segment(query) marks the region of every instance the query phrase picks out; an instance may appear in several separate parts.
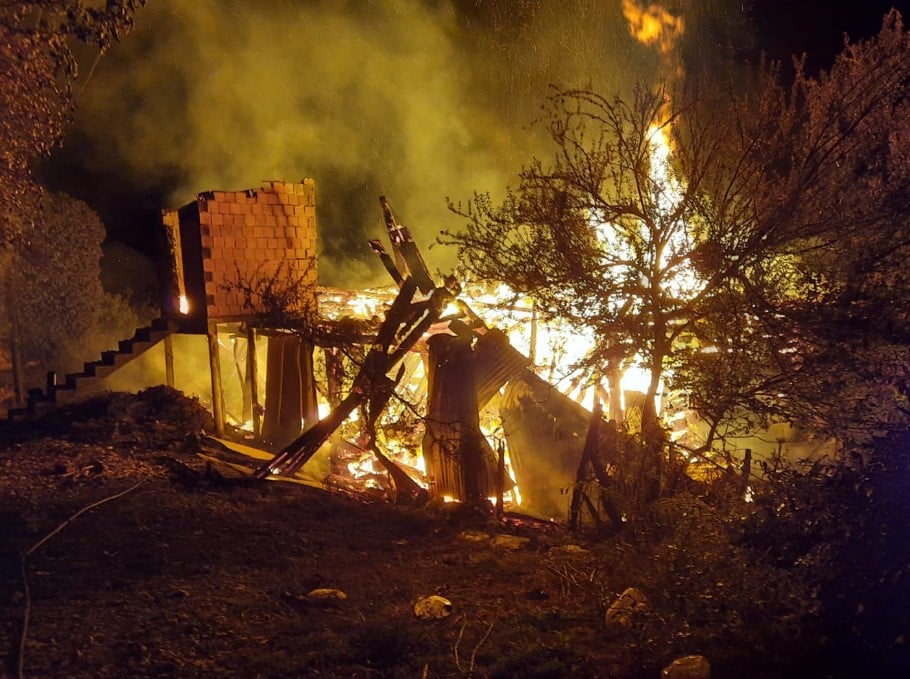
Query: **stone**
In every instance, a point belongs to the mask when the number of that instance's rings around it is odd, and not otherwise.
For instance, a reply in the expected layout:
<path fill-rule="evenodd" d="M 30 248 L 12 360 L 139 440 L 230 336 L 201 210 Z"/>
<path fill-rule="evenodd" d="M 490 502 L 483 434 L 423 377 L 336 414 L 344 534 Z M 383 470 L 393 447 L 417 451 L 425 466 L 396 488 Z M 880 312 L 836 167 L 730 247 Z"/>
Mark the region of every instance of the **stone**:
<path fill-rule="evenodd" d="M 626 628 L 630 627 L 634 616 L 638 613 L 646 609 L 648 604 L 647 599 L 641 591 L 635 588 L 630 587 L 625 590 L 608 609 L 606 615 L 606 624 L 609 629 Z"/>
<path fill-rule="evenodd" d="M 710 679 L 711 674 L 711 670 L 709 662 L 704 656 L 698 655 L 691 655 L 676 659 L 663 669 L 661 675 L 662 679 Z"/>
<path fill-rule="evenodd" d="M 487 533 L 479 531 L 473 531 L 465 530 L 458 535 L 459 539 L 470 542 L 484 542 L 489 540 L 491 536 Z"/>
<path fill-rule="evenodd" d="M 433 595 L 419 599 L 415 604 L 414 609 L 415 615 L 419 618 L 424 620 L 445 618 L 451 614 L 452 610 L 452 602 L 445 598 L 437 595 Z"/>
<path fill-rule="evenodd" d="M 585 554 L 589 553 L 589 550 L 585 548 L 578 545 L 572 544 L 567 544 L 557 548 L 564 552 L 568 554 Z"/>
<path fill-rule="evenodd" d="M 346 593 L 338 589 L 324 588 L 318 588 L 309 592 L 306 597 L 307 600 L 317 602 L 334 602 L 343 601 L 347 599 Z"/>

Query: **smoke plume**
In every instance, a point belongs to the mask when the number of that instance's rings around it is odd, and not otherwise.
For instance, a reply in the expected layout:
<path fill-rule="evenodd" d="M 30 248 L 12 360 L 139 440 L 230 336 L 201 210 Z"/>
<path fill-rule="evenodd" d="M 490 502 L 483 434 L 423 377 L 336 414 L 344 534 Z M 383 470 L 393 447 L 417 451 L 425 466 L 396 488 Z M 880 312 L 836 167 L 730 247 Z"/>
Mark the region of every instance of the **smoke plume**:
<path fill-rule="evenodd" d="M 552 84 L 592 87 L 606 93 L 625 91 L 638 80 L 656 78 L 659 56 L 631 36 L 620 0 L 515 0 L 509 1 L 392 0 L 385 2 L 350 0 L 156 0 L 138 13 L 136 30 L 99 63 L 80 96 L 76 134 L 90 150 L 82 161 L 133 186 L 156 186 L 166 193 L 166 208 L 187 203 L 201 190 L 254 188 L 267 179 L 316 179 L 321 283 L 348 287 L 389 281 L 364 244 L 383 233 L 377 196 L 388 195 L 398 220 L 411 228 L 432 269 L 449 270 L 452 254 L 430 246 L 441 229 L 458 225 L 445 200 L 465 200 L 476 190 L 500 193 L 522 164 L 542 147 L 531 123 Z"/>

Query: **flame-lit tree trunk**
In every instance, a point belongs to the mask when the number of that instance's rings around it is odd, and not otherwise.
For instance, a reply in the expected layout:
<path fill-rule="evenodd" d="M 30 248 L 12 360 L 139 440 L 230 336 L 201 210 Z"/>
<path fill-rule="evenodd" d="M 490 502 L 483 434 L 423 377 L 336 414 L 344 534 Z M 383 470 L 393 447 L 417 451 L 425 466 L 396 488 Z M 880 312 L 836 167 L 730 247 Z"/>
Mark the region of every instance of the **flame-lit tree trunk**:
<path fill-rule="evenodd" d="M 624 413 L 622 395 L 622 384 L 624 352 L 621 347 L 612 347 L 607 352 L 607 361 L 604 373 L 609 390 L 608 415 L 609 419 L 621 424 L 624 420 Z"/>
<path fill-rule="evenodd" d="M 429 477 L 436 493 L 448 495 L 467 502 L 478 503 L 493 493 L 493 486 L 489 463 L 494 460 L 493 452 L 480 430 L 474 370 L 474 360 L 470 339 L 461 337 L 439 334 L 429 339 L 428 405 L 423 450 Z"/>

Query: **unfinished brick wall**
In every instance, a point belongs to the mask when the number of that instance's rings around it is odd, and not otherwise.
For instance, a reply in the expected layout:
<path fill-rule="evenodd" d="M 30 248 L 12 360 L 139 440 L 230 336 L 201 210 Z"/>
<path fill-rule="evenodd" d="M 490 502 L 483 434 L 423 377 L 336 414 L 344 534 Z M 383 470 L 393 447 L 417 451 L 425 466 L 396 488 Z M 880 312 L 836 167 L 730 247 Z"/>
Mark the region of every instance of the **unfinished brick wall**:
<path fill-rule="evenodd" d="M 311 178 L 298 183 L 274 181 L 265 182 L 262 188 L 239 191 L 211 191 L 199 194 L 195 206 L 186 206 L 179 211 L 181 247 L 173 247 L 176 262 L 176 277 L 190 294 L 197 286 L 192 283 L 194 271 L 201 271 L 207 321 L 238 320 L 251 316 L 252 311 L 244 306 L 243 293 L 230 288 L 240 280 L 246 283 L 269 278 L 279 273 L 280 279 L 300 281 L 314 292 L 317 280 L 316 253 L 315 186 Z M 164 213 L 164 223 L 172 235 L 176 230 L 176 210 Z M 187 242 L 195 237 L 197 215 L 198 219 L 198 249 Z"/>

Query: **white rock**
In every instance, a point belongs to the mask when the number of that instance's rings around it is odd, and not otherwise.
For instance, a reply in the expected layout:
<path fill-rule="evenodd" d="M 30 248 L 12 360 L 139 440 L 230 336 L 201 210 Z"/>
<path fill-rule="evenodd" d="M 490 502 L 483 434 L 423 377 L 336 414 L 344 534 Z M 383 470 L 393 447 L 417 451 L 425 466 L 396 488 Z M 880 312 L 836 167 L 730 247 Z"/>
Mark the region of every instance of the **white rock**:
<path fill-rule="evenodd" d="M 452 611 L 452 602 L 445 598 L 437 595 L 433 595 L 419 599 L 414 606 L 414 611 L 417 617 L 421 619 L 437 619 L 446 617 L 450 615 Z"/>
<path fill-rule="evenodd" d="M 589 550 L 585 548 L 578 545 L 572 544 L 567 544 L 557 548 L 562 551 L 571 554 L 585 554 L 589 552 Z"/>
<path fill-rule="evenodd" d="M 634 588 L 627 588 L 609 608 L 606 614 L 606 623 L 608 627 L 614 629 L 620 627 L 625 628 L 631 626 L 634 615 L 646 609 L 648 604 L 647 599 L 642 592 Z"/>
<path fill-rule="evenodd" d="M 490 545 L 495 548 L 510 550 L 519 550 L 526 546 L 530 541 L 530 538 L 504 534 L 499 534 L 490 539 Z"/>
<path fill-rule="evenodd" d="M 330 601 L 341 601 L 347 599 L 346 593 L 338 589 L 324 588 L 320 588 L 310 591 L 307 595 L 306 599 L 313 601 L 321 601 L 325 602 Z"/>
<path fill-rule="evenodd" d="M 711 670 L 709 662 L 704 656 L 698 655 L 692 655 L 679 658 L 675 660 L 662 670 L 661 679 L 710 679 L 711 674 Z"/>

